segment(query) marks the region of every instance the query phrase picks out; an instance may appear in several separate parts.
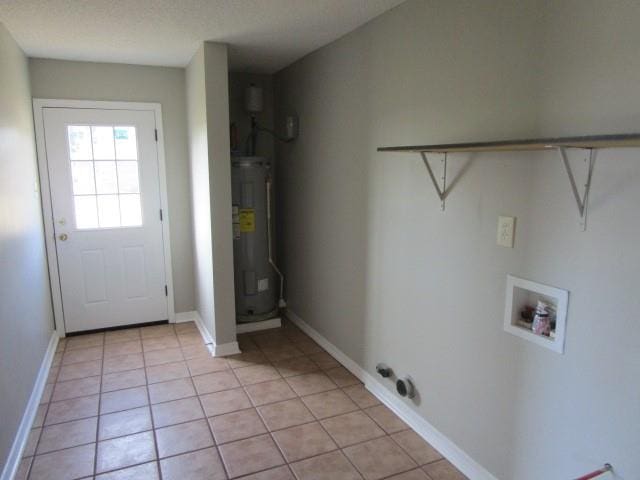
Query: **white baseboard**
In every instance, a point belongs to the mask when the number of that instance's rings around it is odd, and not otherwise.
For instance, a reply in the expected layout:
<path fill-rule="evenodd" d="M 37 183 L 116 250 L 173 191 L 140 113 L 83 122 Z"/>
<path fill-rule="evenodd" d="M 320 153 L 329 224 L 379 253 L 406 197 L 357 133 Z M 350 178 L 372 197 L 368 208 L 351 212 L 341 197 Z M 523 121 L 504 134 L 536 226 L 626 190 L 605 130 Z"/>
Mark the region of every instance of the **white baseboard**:
<path fill-rule="evenodd" d="M 367 384 L 367 377 L 371 377 L 365 370 L 330 342 L 323 336 L 310 326 L 300 317 L 288 308 L 284 311 L 286 312 L 286 317 L 290 320 L 304 332 L 308 335 L 352 373 L 364 383 Z"/>
<path fill-rule="evenodd" d="M 497 480 L 495 477 L 447 437 L 438 430 L 399 397 L 396 396 L 376 378 L 351 359 L 290 309 L 286 308 L 286 315 L 292 322 L 308 335 L 365 384 L 365 387 L 398 416 L 426 441 L 439 451 L 444 457 L 471 480 Z"/>
<path fill-rule="evenodd" d="M 205 344 L 209 345 L 215 343 L 212 337 L 206 329 L 203 324 L 201 317 L 197 311 L 189 311 L 187 312 L 181 312 L 176 314 L 176 323 L 194 322 L 200 333 L 203 339 Z"/>
<path fill-rule="evenodd" d="M 241 352 L 239 348 L 238 341 L 217 345 L 212 343 L 211 350 L 214 357 L 219 357 L 240 354 Z"/>
<path fill-rule="evenodd" d="M 196 311 L 188 311 L 186 312 L 177 312 L 175 315 L 175 323 L 179 323 L 196 322 L 196 318 L 200 317 Z"/>
<path fill-rule="evenodd" d="M 20 463 L 25 446 L 37 412 L 57 347 L 59 339 L 58 333 L 53 330 L 48 346 L 41 364 L 29 399 L 17 431 L 10 451 L 0 477 L 0 480 L 11 480 L 15 475 Z"/>
<path fill-rule="evenodd" d="M 188 312 L 181 312 L 176 314 L 176 323 L 194 322 L 198 329 L 202 337 L 204 342 L 212 353 L 213 356 L 227 356 L 241 353 L 237 342 L 236 341 L 218 345 L 215 342 L 213 338 L 206 329 L 203 324 L 201 317 L 197 311 L 190 311 Z"/>
<path fill-rule="evenodd" d="M 237 334 L 253 332 L 281 327 L 281 317 L 277 317 L 266 320 L 253 322 L 242 323 L 236 324 L 236 332 Z"/>

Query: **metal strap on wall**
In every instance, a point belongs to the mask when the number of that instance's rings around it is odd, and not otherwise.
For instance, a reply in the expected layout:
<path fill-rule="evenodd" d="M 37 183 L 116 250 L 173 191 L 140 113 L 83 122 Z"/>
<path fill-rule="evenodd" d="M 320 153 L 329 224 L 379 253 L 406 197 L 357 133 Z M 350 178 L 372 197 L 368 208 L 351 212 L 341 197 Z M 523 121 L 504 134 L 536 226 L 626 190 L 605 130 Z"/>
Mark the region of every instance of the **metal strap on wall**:
<path fill-rule="evenodd" d="M 438 196 L 441 201 L 441 208 L 443 212 L 445 209 L 445 201 L 448 194 L 446 182 L 447 178 L 447 153 L 444 153 L 443 166 L 443 174 L 441 178 L 442 182 L 442 187 L 440 187 L 425 152 L 420 152 L 421 155 L 430 177 L 434 187 Z"/>
<path fill-rule="evenodd" d="M 596 150 L 592 149 L 587 149 L 589 153 L 588 160 L 588 169 L 587 176 L 582 195 L 579 193 L 574 174 L 566 152 L 567 148 L 565 147 L 558 147 L 558 152 L 559 152 L 569 179 L 573 194 L 576 201 L 580 218 L 580 223 L 583 231 L 585 231 L 587 226 L 588 201 L 596 155 Z"/>

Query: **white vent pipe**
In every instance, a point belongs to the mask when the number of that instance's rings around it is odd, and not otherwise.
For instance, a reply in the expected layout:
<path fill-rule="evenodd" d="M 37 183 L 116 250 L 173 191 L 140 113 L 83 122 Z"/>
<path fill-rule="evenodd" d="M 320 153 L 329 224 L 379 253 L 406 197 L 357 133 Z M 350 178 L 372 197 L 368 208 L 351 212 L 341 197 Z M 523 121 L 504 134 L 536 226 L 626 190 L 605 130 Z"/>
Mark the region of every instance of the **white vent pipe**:
<path fill-rule="evenodd" d="M 272 185 L 271 178 L 267 177 L 266 185 L 267 205 L 267 223 L 268 245 L 268 260 L 270 264 L 279 277 L 280 281 L 279 299 L 278 306 L 282 308 L 286 307 L 286 303 L 284 299 L 284 276 L 273 260 L 272 250 L 271 213 L 271 189 Z"/>

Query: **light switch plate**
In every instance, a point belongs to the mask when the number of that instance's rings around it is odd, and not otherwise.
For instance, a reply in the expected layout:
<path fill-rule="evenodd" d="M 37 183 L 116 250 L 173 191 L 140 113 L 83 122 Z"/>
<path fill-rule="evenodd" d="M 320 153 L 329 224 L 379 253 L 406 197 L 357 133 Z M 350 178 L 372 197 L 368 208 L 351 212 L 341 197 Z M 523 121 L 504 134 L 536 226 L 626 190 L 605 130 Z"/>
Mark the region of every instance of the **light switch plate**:
<path fill-rule="evenodd" d="M 499 216 L 498 222 L 497 235 L 497 245 L 509 248 L 513 248 L 514 244 L 515 217 L 503 216 Z"/>

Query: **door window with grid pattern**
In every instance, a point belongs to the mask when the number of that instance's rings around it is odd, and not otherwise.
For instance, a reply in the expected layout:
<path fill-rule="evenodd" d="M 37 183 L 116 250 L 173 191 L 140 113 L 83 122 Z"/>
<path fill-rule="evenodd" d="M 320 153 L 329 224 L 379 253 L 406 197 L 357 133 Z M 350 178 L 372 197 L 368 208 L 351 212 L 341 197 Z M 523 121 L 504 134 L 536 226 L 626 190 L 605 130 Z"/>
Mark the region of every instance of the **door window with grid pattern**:
<path fill-rule="evenodd" d="M 143 222 L 141 207 L 138 154 L 136 128 L 132 126 L 70 125 L 68 129 L 69 159 L 71 165 L 76 229 L 87 229 L 129 227 L 141 226 Z"/>

